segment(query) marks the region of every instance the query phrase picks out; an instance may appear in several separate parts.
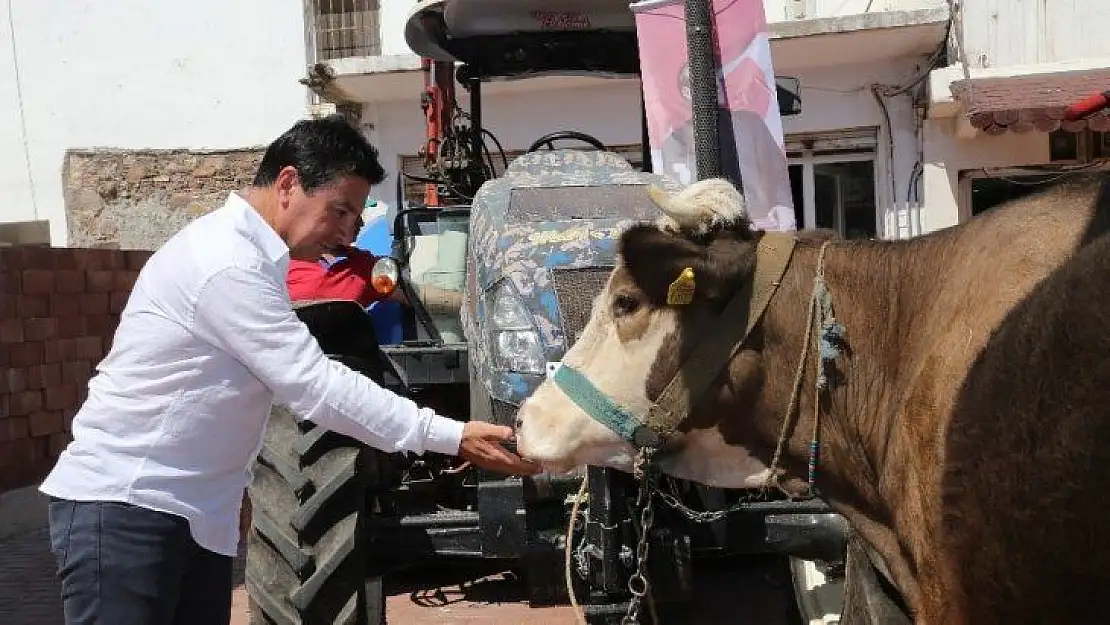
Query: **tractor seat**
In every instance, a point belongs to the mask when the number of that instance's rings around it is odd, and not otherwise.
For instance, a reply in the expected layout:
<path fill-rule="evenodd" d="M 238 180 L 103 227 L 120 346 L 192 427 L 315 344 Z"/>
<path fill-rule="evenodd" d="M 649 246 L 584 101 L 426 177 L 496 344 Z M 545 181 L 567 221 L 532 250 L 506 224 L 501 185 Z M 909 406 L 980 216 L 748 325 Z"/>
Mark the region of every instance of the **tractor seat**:
<path fill-rule="evenodd" d="M 295 302 L 293 306 L 295 314 L 308 328 L 326 354 L 335 357 L 350 357 L 366 360 L 377 360 L 379 348 L 373 321 L 363 307 L 357 302 L 350 300 L 317 300 L 315 301 Z"/>

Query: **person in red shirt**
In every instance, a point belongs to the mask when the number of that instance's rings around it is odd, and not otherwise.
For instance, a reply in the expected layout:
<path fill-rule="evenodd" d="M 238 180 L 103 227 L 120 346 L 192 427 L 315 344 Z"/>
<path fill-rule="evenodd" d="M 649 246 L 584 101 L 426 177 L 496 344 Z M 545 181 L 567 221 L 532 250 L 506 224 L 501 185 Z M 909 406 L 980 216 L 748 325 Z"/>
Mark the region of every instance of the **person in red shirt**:
<path fill-rule="evenodd" d="M 384 296 L 372 287 L 372 271 L 378 257 L 364 250 L 348 246 L 313 261 L 291 259 L 286 280 L 291 302 L 303 302 L 327 300 L 354 300 L 366 309 L 374 302 L 389 299 L 408 305 L 408 301 L 402 289 L 396 287 L 389 296 Z M 459 314 L 462 302 L 462 293 L 426 284 L 421 284 L 416 287 L 425 309 L 434 314 Z M 356 224 L 355 233 L 361 230 L 363 221 L 360 216 Z"/>
<path fill-rule="evenodd" d="M 316 261 L 298 260 L 290 260 L 287 278 L 287 285 L 291 301 L 333 300 L 337 299 L 357 301 L 364 309 L 374 302 L 384 298 L 372 288 L 371 273 L 377 258 L 369 252 L 355 248 L 347 248 L 341 256 L 326 254 Z"/>
<path fill-rule="evenodd" d="M 402 300 L 402 294 L 398 289 L 386 298 L 372 287 L 372 273 L 377 257 L 367 251 L 349 246 L 314 260 L 290 260 L 286 281 L 291 301 L 296 302 L 328 300 L 355 300 L 365 309 L 374 302 L 384 299 Z M 355 225 L 355 233 L 361 230 L 364 221 L 360 216 Z M 354 235 L 347 238 L 353 241 Z"/>

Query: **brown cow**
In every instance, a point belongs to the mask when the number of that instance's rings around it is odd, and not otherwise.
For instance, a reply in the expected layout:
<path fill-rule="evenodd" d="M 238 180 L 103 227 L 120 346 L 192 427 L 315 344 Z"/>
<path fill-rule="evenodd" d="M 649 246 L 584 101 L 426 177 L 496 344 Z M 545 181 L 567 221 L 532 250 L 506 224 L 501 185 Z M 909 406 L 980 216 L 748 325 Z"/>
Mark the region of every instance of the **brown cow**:
<path fill-rule="evenodd" d="M 824 274 L 835 317 L 846 331 L 820 401 L 820 453 L 815 487 L 881 557 L 917 622 L 932 625 L 1002 623 L 1110 623 L 1110 604 L 1099 598 L 1110 584 L 1110 538 L 1105 538 L 1104 499 L 1110 491 L 1110 253 L 1110 188 L 1098 176 L 1081 176 L 988 212 L 959 226 L 902 242 L 831 240 L 828 234 L 802 233 L 778 288 L 753 332 L 658 454 L 664 472 L 721 487 L 755 487 L 772 476 L 784 491 L 805 491 L 809 441 L 815 429 L 816 360 L 809 357 L 780 462 L 772 462 L 794 388 L 820 251 L 825 241 Z M 751 279 L 761 233 L 753 231 L 742 212 L 742 197 L 720 180 L 697 183 L 661 206 L 672 219 L 671 227 L 640 225 L 623 234 L 618 265 L 597 301 L 583 335 L 561 361 L 627 412 L 642 417 L 693 350 L 694 338 L 712 325 L 735 291 Z M 628 441 L 586 414 L 556 383 L 548 379 L 520 408 L 518 424 L 518 451 L 557 473 L 585 463 L 630 470 L 637 450 Z M 686 305 L 667 305 L 668 286 L 684 268 L 694 269 L 695 299 Z"/>

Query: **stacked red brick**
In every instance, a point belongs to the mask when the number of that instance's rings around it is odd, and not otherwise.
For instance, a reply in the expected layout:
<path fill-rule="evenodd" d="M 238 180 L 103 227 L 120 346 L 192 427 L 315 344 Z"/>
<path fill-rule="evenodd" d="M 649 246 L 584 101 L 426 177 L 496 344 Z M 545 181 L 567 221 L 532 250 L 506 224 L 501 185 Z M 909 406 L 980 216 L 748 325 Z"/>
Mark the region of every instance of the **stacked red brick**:
<path fill-rule="evenodd" d="M 74 414 L 86 396 L 88 380 L 106 352 L 138 271 L 149 256 L 149 252 L 96 249 L 20 247 L 0 249 L 0 492 L 36 483 L 44 477 L 70 439 L 70 425 Z"/>

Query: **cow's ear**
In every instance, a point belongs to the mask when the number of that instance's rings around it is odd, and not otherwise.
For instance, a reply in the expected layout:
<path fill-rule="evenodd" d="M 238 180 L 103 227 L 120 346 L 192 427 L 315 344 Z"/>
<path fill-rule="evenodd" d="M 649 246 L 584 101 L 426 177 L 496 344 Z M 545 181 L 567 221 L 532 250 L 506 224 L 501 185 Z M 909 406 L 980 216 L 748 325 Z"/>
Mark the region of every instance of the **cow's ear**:
<path fill-rule="evenodd" d="M 708 242 L 696 242 L 674 232 L 651 226 L 636 226 L 626 231 L 621 240 L 621 254 L 625 267 L 636 284 L 656 306 L 681 305 L 698 302 L 720 308 L 751 278 L 755 262 L 756 245 L 760 236 L 747 229 L 741 229 L 717 232 Z"/>
<path fill-rule="evenodd" d="M 624 266 L 635 283 L 656 306 L 668 305 L 668 293 L 673 299 L 678 292 L 679 302 L 683 301 L 681 295 L 689 285 L 694 287 L 690 300 L 701 296 L 702 286 L 698 277 L 706 271 L 705 259 L 707 248 L 671 231 L 664 231 L 649 225 L 632 226 L 622 235 L 620 252 Z"/>
<path fill-rule="evenodd" d="M 736 291 L 753 277 L 756 255 L 757 243 L 760 236 L 748 230 L 723 231 L 704 248 L 701 270 L 700 291 L 702 296 L 715 303 L 722 304 L 733 296 Z"/>

